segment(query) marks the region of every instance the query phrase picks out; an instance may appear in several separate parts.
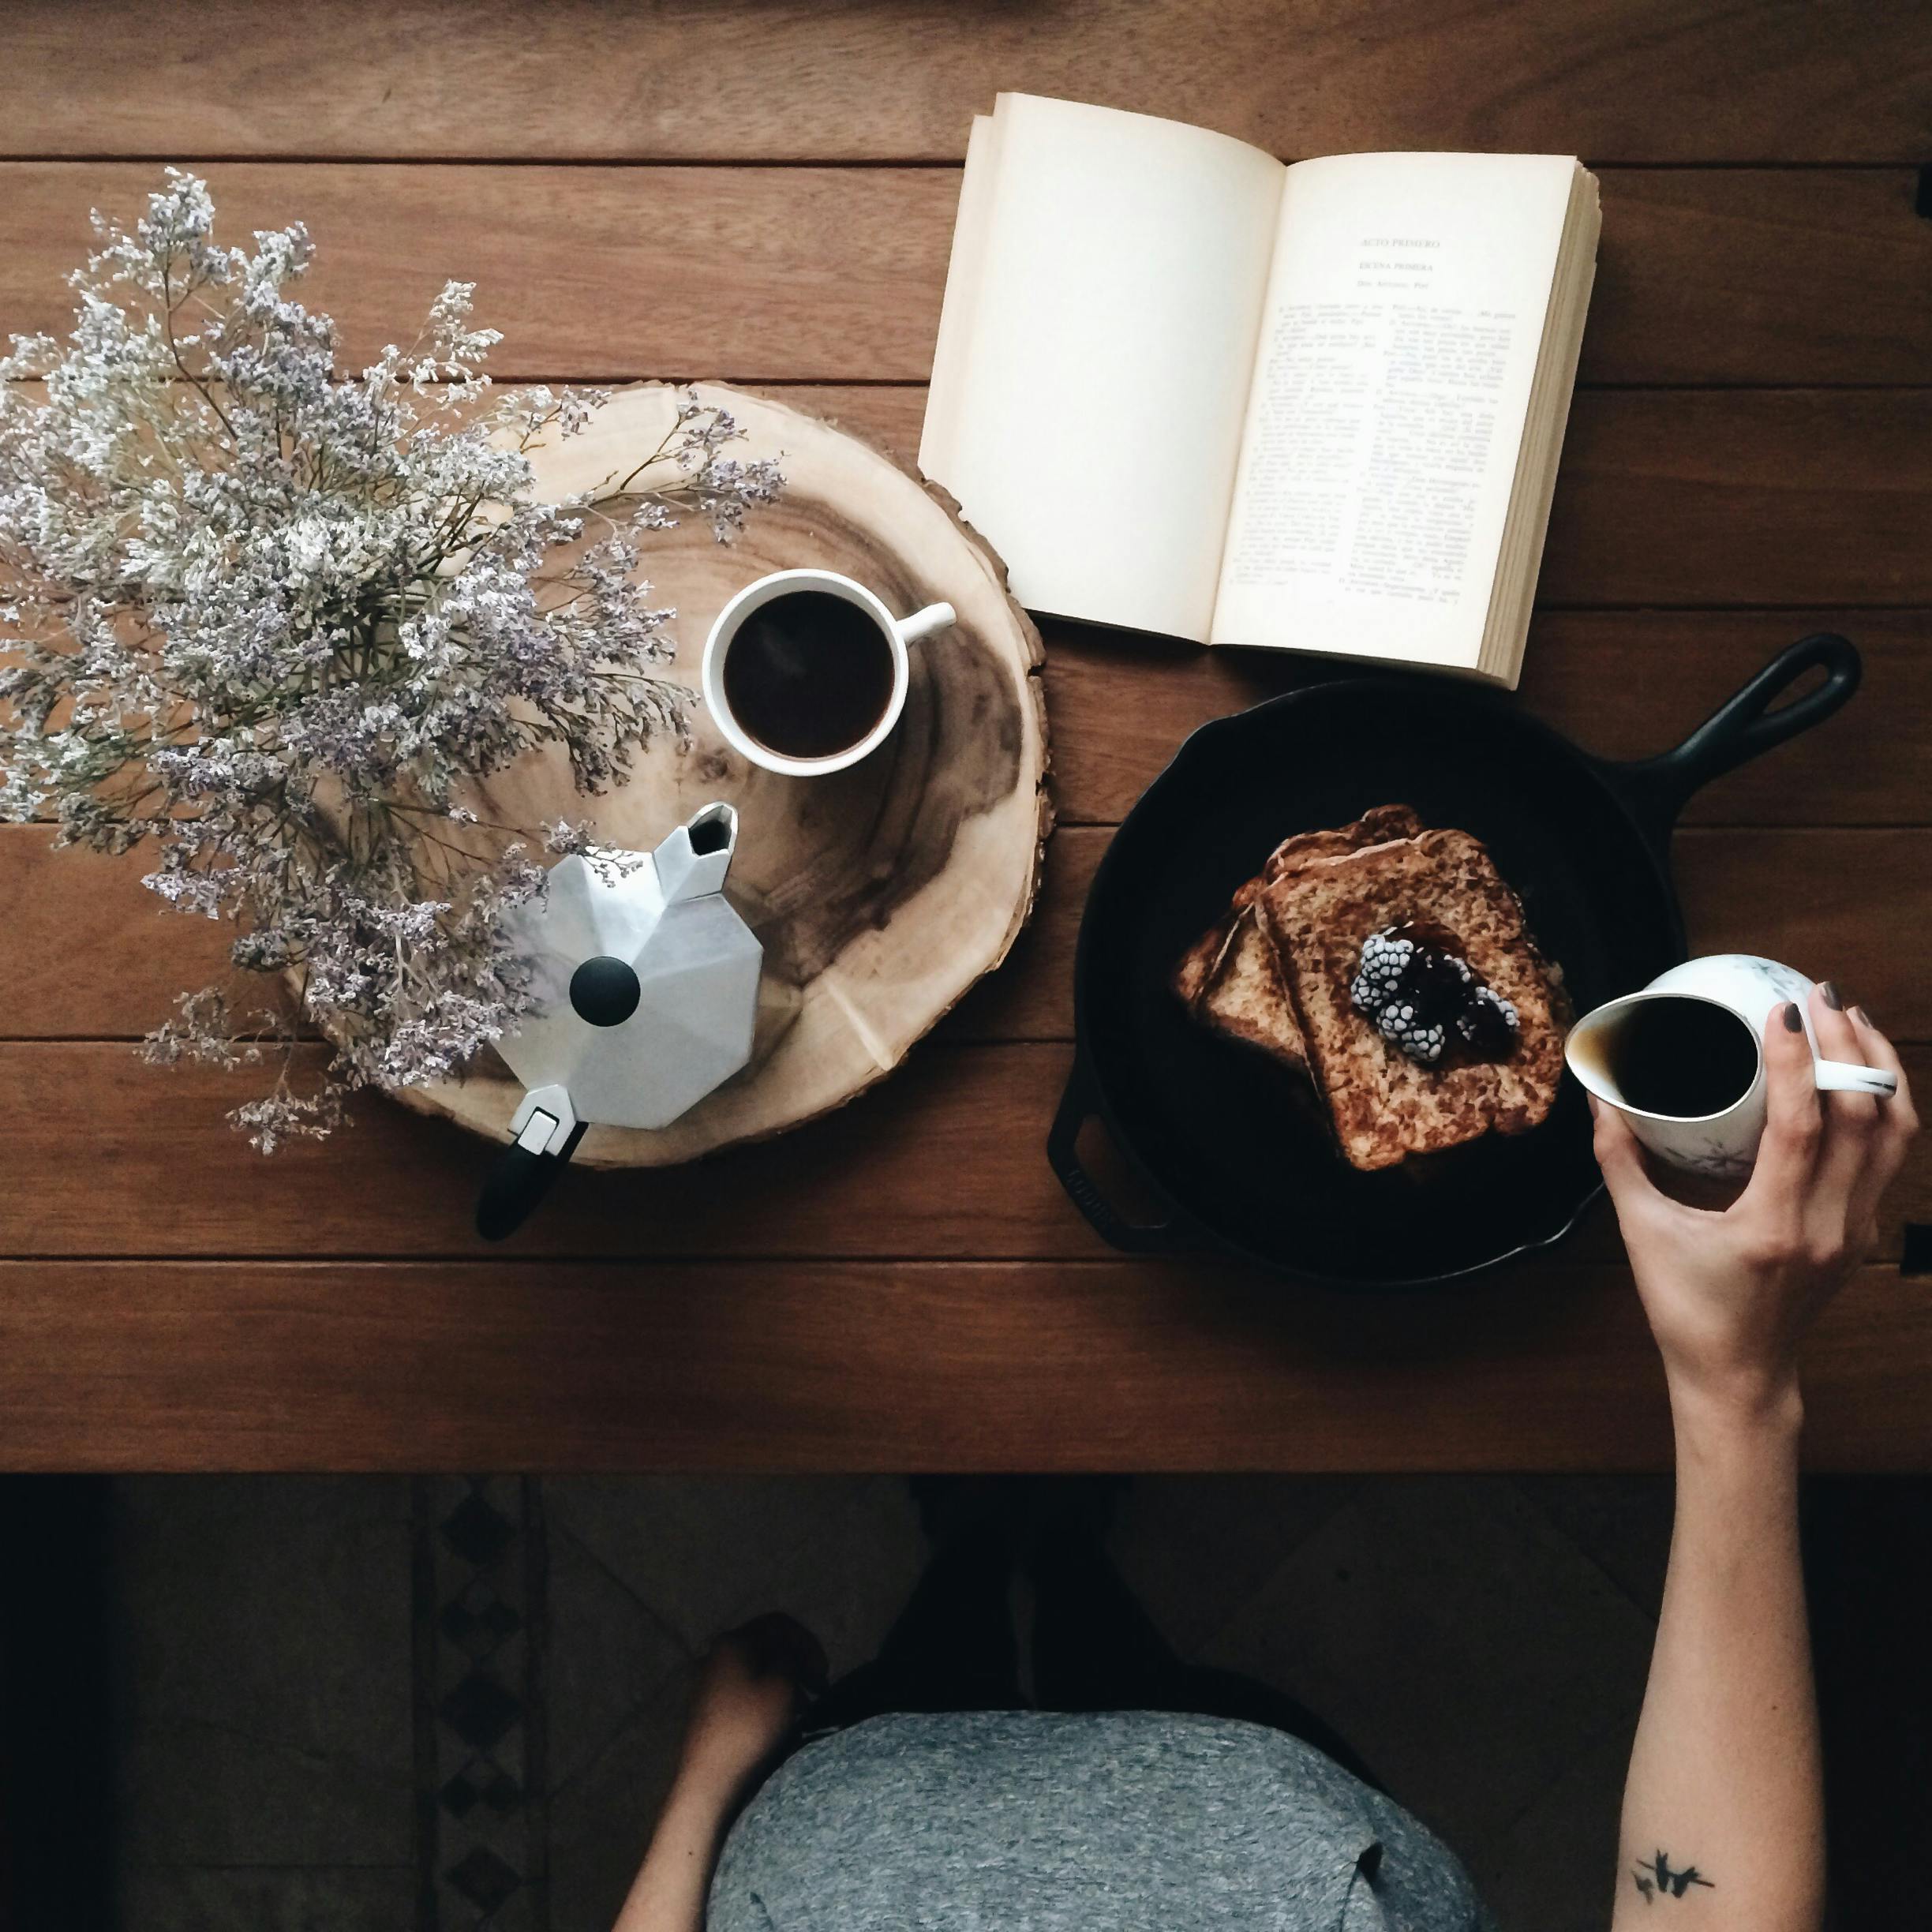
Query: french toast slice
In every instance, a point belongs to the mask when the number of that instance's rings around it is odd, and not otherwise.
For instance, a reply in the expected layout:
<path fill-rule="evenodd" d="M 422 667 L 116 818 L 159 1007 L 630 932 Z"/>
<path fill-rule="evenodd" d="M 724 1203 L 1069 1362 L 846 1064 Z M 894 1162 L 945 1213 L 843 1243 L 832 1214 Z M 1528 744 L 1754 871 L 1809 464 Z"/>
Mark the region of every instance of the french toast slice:
<path fill-rule="evenodd" d="M 1395 840 L 1418 837 L 1425 828 L 1414 809 L 1405 804 L 1394 803 L 1370 808 L 1357 820 L 1343 828 L 1294 834 L 1282 842 L 1270 856 L 1260 878 L 1241 889 L 1249 894 L 1249 904 L 1264 884 L 1279 880 L 1316 859 L 1345 855 L 1348 852 Z"/>
<path fill-rule="evenodd" d="M 1252 908 L 1265 885 L 1318 858 L 1342 856 L 1360 847 L 1421 832 L 1421 822 L 1412 809 L 1402 804 L 1373 807 L 1350 826 L 1295 834 L 1276 847 L 1260 874 L 1236 889 L 1227 915 L 1190 947 L 1176 968 L 1173 983 L 1176 993 L 1204 1024 L 1266 1051 L 1293 1069 L 1306 1070 L 1308 1061 L 1301 1032 L 1270 934 Z"/>
<path fill-rule="evenodd" d="M 1294 1002 L 1309 1063 L 1344 1155 L 1357 1169 L 1383 1169 L 1414 1155 L 1443 1151 L 1492 1131 L 1506 1135 L 1527 1132 L 1545 1119 L 1557 1095 L 1563 1066 L 1563 1010 L 1548 968 L 1527 929 L 1520 904 L 1478 841 L 1462 831 L 1436 829 L 1309 859 L 1265 886 L 1256 902 Z M 1385 927 L 1420 922 L 1453 934 L 1468 964 L 1517 1011 L 1519 1036 L 1507 1057 L 1422 1065 L 1410 1058 L 1353 1006 L 1350 990 L 1365 940 Z"/>
<path fill-rule="evenodd" d="M 1307 1061 L 1301 1033 L 1272 943 L 1251 904 L 1237 910 L 1219 956 L 1204 983 L 1194 1009 L 1197 1016 L 1215 1029 L 1266 1051 L 1297 1070 L 1306 1070 Z"/>
<path fill-rule="evenodd" d="M 1190 1009 L 1193 1009 L 1231 936 L 1232 921 L 1226 919 L 1202 934 L 1181 957 L 1174 970 L 1170 983 L 1176 995 Z"/>

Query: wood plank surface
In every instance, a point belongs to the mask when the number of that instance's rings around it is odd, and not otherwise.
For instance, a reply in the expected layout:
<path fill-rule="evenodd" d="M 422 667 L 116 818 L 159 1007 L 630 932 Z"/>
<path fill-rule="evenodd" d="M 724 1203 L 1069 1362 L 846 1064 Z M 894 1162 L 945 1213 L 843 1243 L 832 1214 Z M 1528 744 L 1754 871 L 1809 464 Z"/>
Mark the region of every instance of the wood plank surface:
<path fill-rule="evenodd" d="M 1913 390 L 1603 390 L 1579 392 L 1572 409 L 1538 589 L 1543 612 L 1614 609 L 1758 611 L 1765 652 L 1818 622 L 1790 613 L 1829 611 L 1847 628 L 1863 608 L 1896 613 L 1932 607 L 1932 388 Z M 923 384 L 767 384 L 763 392 L 815 411 L 908 459 L 917 451 L 925 406 Z M 1279 676 L 1304 661 L 1237 652 L 1284 665 Z M 1597 687 L 1596 699 L 1613 717 L 1619 702 Z M 1915 685 L 1905 701 L 1926 702 Z"/>
<path fill-rule="evenodd" d="M 1932 1042 L 1932 990 L 1917 945 L 1898 942 L 1900 934 L 1932 932 L 1932 837 L 1915 828 L 1844 830 L 1692 829 L 1677 836 L 1672 854 L 1691 945 L 1696 953 L 1748 951 L 1776 957 L 1841 985 L 1848 999 L 1863 1002 L 1899 1042 Z M 1105 828 L 1062 826 L 1050 843 L 1044 889 L 1032 927 L 1018 943 L 1007 970 L 983 983 L 945 1025 L 944 1038 L 998 1040 L 1068 1039 L 1073 1036 L 1073 964 L 1079 924 L 1093 873 L 1112 833 Z M 1873 916 L 1874 903 L 1882 897 L 1885 916 Z"/>
<path fill-rule="evenodd" d="M 498 374 L 610 380 L 667 373 L 755 381 L 924 380 L 930 365 L 960 181 L 955 169 L 215 164 L 206 169 L 230 238 L 301 219 L 319 251 L 305 298 L 337 318 L 345 364 L 360 367 L 391 339 L 409 340 L 446 279 L 474 281 L 481 319 L 504 333 Z M 1604 234 L 1581 371 L 1584 383 L 1932 384 L 1932 225 L 1915 214 L 1912 170 L 1608 170 L 1603 175 Z M 91 208 L 132 221 L 162 177 L 152 164 L 0 163 L 7 248 L 0 255 L 0 318 L 8 329 L 65 334 L 73 305 L 64 277 L 86 250 Z"/>
<path fill-rule="evenodd" d="M 63 328 L 89 205 L 133 212 L 164 160 L 202 155 L 234 228 L 307 220 L 322 250 L 312 297 L 341 317 L 350 361 L 411 333 L 444 279 L 474 279 L 507 374 L 562 380 L 722 375 L 767 386 L 908 452 L 916 447 L 968 119 L 1005 85 L 1217 125 L 1286 156 L 1391 147 L 1578 151 L 1603 173 L 1606 232 L 1522 694 L 1530 707 L 1605 757 L 1638 757 L 1673 743 L 1792 636 L 1840 628 L 1866 652 L 1867 688 L 1841 718 L 1701 794 L 1674 852 L 1695 945 L 1771 952 L 1835 977 L 1902 1040 L 1922 1091 L 1932 1091 L 1932 994 L 1918 956 L 1932 922 L 1932 229 L 1914 202 L 1932 144 L 1932 69 L 1923 6 L 1612 0 L 1432 11 L 1343 0 L 1091 0 L 1080 7 L 866 0 L 831 8 L 352 0 L 303 10 L 222 0 L 173 14 L 113 0 L 17 0 L 0 28 L 11 84 L 0 159 L 0 330 Z M 1039 914 L 1009 963 L 882 1089 L 811 1130 L 671 1174 L 572 1174 L 508 1253 L 481 1249 L 468 1224 L 481 1149 L 373 1095 L 336 1140 L 260 1160 L 221 1118 L 261 1076 L 147 1069 L 128 1044 L 221 963 L 226 932 L 153 907 L 138 861 L 52 852 L 37 827 L 0 833 L 0 1468 L 1614 1469 L 1667 1466 L 1661 1378 L 1603 1204 L 1557 1255 L 1443 1297 L 1346 1297 L 1286 1289 L 1212 1261 L 1144 1265 L 1110 1256 L 1061 1193 L 1041 1150 L 1070 1058 L 1072 952 L 1085 890 L 1114 826 L 1193 726 L 1335 668 L 1268 653 L 1200 651 L 1058 624 L 1046 631 L 1059 812 Z M 1932 1468 L 1932 1287 L 1876 1264 L 1828 1312 L 1810 1354 L 1810 1453 L 1821 1468 Z M 1886 1217 L 1884 1258 L 1896 1262 L 1905 1220 L 1932 1220 L 1932 1151 L 1923 1143 Z"/>
<path fill-rule="evenodd" d="M 1932 613 L 1834 609 L 1799 612 L 1542 611 L 1533 620 L 1521 697 L 1529 708 L 1597 756 L 1646 758 L 1678 743 L 1786 645 L 1812 630 L 1840 630 L 1855 642 L 1865 659 L 1865 683 L 1853 703 L 1826 725 L 1713 783 L 1689 803 L 1687 823 L 1731 825 L 1919 824 L 1932 814 Z M 1265 650 L 1214 650 L 1049 623 L 1046 681 L 1054 739 L 1054 792 L 1061 824 L 1118 822 L 1191 729 L 1305 683 L 1336 675 L 1339 665 Z"/>
<path fill-rule="evenodd" d="M 0 1144 L 9 1186 L 0 1254 L 27 1256 L 475 1256 L 489 1252 L 470 1225 L 484 1150 L 472 1136 L 370 1095 L 355 1109 L 355 1125 L 324 1144 L 294 1144 L 264 1159 L 227 1124 L 226 1110 L 260 1088 L 260 1070 L 152 1069 L 122 1043 L 16 1043 L 0 1046 Z M 807 1130 L 675 1170 L 601 1173 L 567 1169 L 541 1211 L 504 1251 L 529 1256 L 1090 1260 L 1108 1252 L 1066 1198 L 1044 1160 L 1045 1136 L 1072 1062 L 1068 1046 L 1054 1043 L 930 1045 L 914 1053 L 889 1081 Z M 1932 1219 L 1932 1144 L 1922 1138 L 1883 1218 L 1883 1254 L 1899 1255 L 1902 1222 Z M 1607 1260 L 1619 1252 L 1610 1221 L 1601 1214 L 1576 1237 L 1575 1254 Z M 1908 1046 L 1906 1065 L 1923 1091 L 1932 1092 L 1932 1046 Z"/>
<path fill-rule="evenodd" d="M 1701 951 L 1758 950 L 1837 980 L 1902 1041 L 1932 1041 L 1932 987 L 1916 945 L 1899 944 L 1899 934 L 1932 932 L 1932 837 L 1914 828 L 1692 828 L 1678 836 L 1674 855 L 1693 945 Z M 227 927 L 163 908 L 138 884 L 144 862 L 54 848 L 39 828 L 0 826 L 0 903 L 12 909 L 0 925 L 0 1040 L 136 1039 L 167 1016 L 175 995 L 225 976 Z M 1106 827 L 1063 826 L 1050 842 L 1041 900 L 1007 967 L 979 987 L 943 1025 L 949 1040 L 1030 1041 L 1071 1039 L 1073 951 L 1088 885 L 1111 832 Z M 1870 915 L 1881 897 L 1885 916 Z"/>
<path fill-rule="evenodd" d="M 1366 7 L 1350 1 L 1091 0 L 1060 6 L 895 0 L 746 9 L 652 0 L 615 9 L 592 0 L 343 0 L 305 9 L 208 0 L 189 10 L 128 9 L 124 0 L 13 0 L 6 16 L 9 153 L 175 155 L 189 129 L 197 152 L 215 154 L 867 160 L 960 156 L 970 114 L 988 110 L 997 88 L 1018 87 L 1211 125 L 1289 156 L 1391 147 L 1574 151 L 1604 161 L 1921 161 L 1927 144 L 1923 13 L 1915 0 L 1864 0 L 1857 6 L 1769 0 L 1702 8 L 1674 0 L 1582 0 L 1476 8 Z"/>
<path fill-rule="evenodd" d="M 1603 391 L 1578 393 L 1572 406 L 1538 589 L 1544 606 L 1923 605 L 1932 603 L 1932 391 Z M 798 391 L 844 424 L 904 451 L 916 450 L 924 406 L 923 387 L 815 385 Z"/>
<path fill-rule="evenodd" d="M 1492 1286 L 1434 1297 L 1295 1294 L 1211 1268 L 1108 1263 L 1029 1267 L 986 1264 L 759 1266 L 0 1264 L 0 1455 L 13 1468 L 825 1470 L 1647 1470 L 1668 1467 L 1669 1437 L 1661 1368 L 1623 1270 L 1548 1264 Z M 1923 1402 L 1923 1363 L 1932 1356 L 1932 1297 L 1923 1283 L 1875 1267 L 1855 1280 L 1822 1318 L 1808 1354 L 1807 1455 L 1816 1467 L 1845 1470 L 1921 1469 L 1932 1460 L 1932 1406 Z"/>

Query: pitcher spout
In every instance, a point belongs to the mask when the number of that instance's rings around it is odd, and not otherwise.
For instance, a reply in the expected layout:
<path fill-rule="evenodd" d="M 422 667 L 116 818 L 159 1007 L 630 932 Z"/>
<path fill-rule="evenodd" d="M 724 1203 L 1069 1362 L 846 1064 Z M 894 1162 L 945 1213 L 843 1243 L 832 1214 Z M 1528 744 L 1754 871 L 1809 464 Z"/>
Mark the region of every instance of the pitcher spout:
<path fill-rule="evenodd" d="M 706 806 L 661 841 L 651 855 L 659 886 L 666 904 L 715 893 L 723 888 L 736 850 L 739 821 L 734 807 L 719 801 Z"/>

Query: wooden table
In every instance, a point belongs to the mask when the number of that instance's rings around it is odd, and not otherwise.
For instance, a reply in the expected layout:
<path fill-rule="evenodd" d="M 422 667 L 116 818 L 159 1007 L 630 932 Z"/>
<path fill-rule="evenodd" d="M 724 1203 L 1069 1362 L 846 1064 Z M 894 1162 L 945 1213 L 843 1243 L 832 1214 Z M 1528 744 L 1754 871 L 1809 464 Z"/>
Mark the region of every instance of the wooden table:
<path fill-rule="evenodd" d="M 1900 1039 L 1924 1089 L 1932 1071 L 1932 231 L 1918 164 L 1932 153 L 1932 48 L 1918 6 L 1594 0 L 1485 9 L 1099 0 L 1077 7 L 885 0 L 788 9 L 393 0 L 294 9 L 222 1 L 170 15 L 123 0 L 17 0 L 0 32 L 10 84 L 0 193 L 0 328 L 58 329 L 90 204 L 131 214 L 167 159 L 201 167 L 233 230 L 305 219 L 320 247 L 313 298 L 345 321 L 350 358 L 411 328 L 445 277 L 474 279 L 507 376 L 720 376 L 801 396 L 904 451 L 915 445 L 968 116 L 1006 85 L 1201 121 L 1294 156 L 1376 146 L 1578 150 L 1603 178 L 1601 265 L 1530 649 L 1524 701 L 1606 754 L 1661 747 L 1795 634 L 1841 627 L 1866 652 L 1867 688 L 1842 720 L 1702 794 L 1676 852 L 1696 944 L 1765 951 L 1836 977 Z M 1557 1256 L 1446 1300 L 1359 1301 L 1289 1291 L 1215 1264 L 1145 1266 L 1111 1259 L 1058 1193 L 1040 1149 L 1069 1058 L 1070 950 L 1085 884 L 1114 826 L 1187 728 L 1309 675 L 1306 665 L 1057 630 L 1046 640 L 1060 821 L 1038 919 L 1013 959 L 882 1091 L 790 1140 L 672 1175 L 572 1176 L 510 1252 L 485 1252 L 468 1232 L 479 1147 L 372 1097 L 350 1133 L 262 1162 L 223 1122 L 236 1083 L 140 1066 L 129 1046 L 218 954 L 219 934 L 156 909 L 133 865 L 51 852 L 36 829 L 0 834 L 0 1465 L 17 1468 L 1643 1468 L 1667 1451 L 1661 1384 L 1609 1221 L 1600 1215 Z M 1932 1282 L 1900 1273 L 1904 1222 L 1932 1218 L 1932 1155 L 1922 1151 L 1887 1220 L 1884 1252 L 1823 1324 L 1811 1374 L 1815 1460 L 1841 1469 L 1932 1468 Z"/>

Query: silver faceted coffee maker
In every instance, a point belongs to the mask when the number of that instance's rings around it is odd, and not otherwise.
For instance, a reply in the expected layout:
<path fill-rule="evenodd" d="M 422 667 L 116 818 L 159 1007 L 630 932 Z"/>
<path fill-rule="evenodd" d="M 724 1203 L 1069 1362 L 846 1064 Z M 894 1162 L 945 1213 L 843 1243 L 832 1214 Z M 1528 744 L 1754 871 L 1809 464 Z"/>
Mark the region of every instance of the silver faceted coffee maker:
<path fill-rule="evenodd" d="M 544 900 L 509 915 L 511 936 L 533 965 L 534 1006 L 516 1032 L 499 1042 L 500 1054 L 527 1090 L 512 1119 L 510 1144 L 492 1166 L 477 1205 L 477 1230 L 486 1239 L 501 1239 L 520 1225 L 548 1189 L 590 1124 L 656 1129 L 669 1125 L 747 1063 L 751 1051 L 762 961 L 761 944 L 722 893 L 738 837 L 737 814 L 729 804 L 709 804 L 621 874 L 573 855 L 552 867 Z"/>

